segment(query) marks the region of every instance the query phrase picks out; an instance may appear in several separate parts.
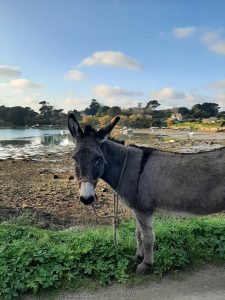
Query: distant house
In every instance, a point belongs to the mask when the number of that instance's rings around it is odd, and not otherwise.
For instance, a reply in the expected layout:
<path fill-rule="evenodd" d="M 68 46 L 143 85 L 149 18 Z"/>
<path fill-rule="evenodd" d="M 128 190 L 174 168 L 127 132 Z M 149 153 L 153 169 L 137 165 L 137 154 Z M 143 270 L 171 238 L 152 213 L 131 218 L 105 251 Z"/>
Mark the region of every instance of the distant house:
<path fill-rule="evenodd" d="M 182 114 L 178 113 L 172 113 L 171 118 L 171 120 L 176 121 L 182 122 L 183 121 Z"/>
<path fill-rule="evenodd" d="M 202 123 L 207 124 L 213 124 L 218 122 L 218 121 L 217 117 L 211 117 L 209 118 L 204 118 L 202 119 Z"/>

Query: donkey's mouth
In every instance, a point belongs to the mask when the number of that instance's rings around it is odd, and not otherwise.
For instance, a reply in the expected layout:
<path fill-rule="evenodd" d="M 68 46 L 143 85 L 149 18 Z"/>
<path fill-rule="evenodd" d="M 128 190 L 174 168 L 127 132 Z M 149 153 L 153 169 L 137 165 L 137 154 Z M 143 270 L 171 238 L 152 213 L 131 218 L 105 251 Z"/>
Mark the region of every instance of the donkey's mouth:
<path fill-rule="evenodd" d="M 98 199 L 96 193 L 95 188 L 95 184 L 93 182 L 85 181 L 87 180 L 83 181 L 82 180 L 80 187 L 80 201 L 85 205 L 90 205 L 95 201 Z"/>
<path fill-rule="evenodd" d="M 91 205 L 95 200 L 95 196 L 89 196 L 88 198 L 81 196 L 80 197 L 80 201 L 85 205 Z"/>

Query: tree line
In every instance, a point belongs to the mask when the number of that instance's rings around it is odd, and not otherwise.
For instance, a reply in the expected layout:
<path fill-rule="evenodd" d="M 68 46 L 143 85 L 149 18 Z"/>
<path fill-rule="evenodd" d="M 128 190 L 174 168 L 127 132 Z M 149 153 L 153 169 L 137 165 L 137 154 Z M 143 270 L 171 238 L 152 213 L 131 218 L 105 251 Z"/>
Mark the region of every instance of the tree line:
<path fill-rule="evenodd" d="M 101 105 L 96 99 L 92 99 L 90 105 L 81 111 L 76 110 L 66 112 L 62 109 L 57 109 L 48 102 L 46 101 L 39 101 L 40 107 L 38 113 L 29 107 L 24 107 L 18 106 L 12 107 L 0 106 L 0 125 L 5 126 L 34 126 L 35 124 L 39 124 L 39 126 L 49 125 L 62 127 L 66 126 L 68 113 L 73 112 L 77 118 L 79 120 L 85 124 L 100 125 L 108 124 L 113 116 L 120 115 L 121 117 L 121 123 L 123 126 L 142 127 L 156 126 L 168 119 L 173 114 L 181 114 L 184 121 L 185 120 L 192 120 L 213 117 L 218 117 L 225 118 L 225 111 L 219 112 L 219 106 L 217 103 L 205 102 L 201 104 L 196 104 L 190 109 L 184 107 L 180 107 L 168 109 L 158 109 L 160 103 L 156 100 L 152 100 L 147 103 L 145 107 L 142 108 L 140 101 L 136 108 L 123 109 L 119 106 L 114 106 L 110 107 L 105 105 Z"/>

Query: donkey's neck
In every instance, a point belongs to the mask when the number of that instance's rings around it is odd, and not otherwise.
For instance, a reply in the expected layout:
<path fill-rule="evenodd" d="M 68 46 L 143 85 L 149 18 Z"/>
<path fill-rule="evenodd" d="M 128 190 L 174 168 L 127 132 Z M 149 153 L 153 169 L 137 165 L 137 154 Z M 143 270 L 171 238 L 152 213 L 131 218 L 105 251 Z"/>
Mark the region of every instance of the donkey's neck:
<path fill-rule="evenodd" d="M 116 192 L 118 187 L 119 181 L 119 179 L 121 175 L 124 163 L 128 149 L 124 146 L 111 141 L 105 141 L 102 145 L 102 149 L 104 157 L 106 161 L 105 170 L 102 179 L 107 183 L 108 183 Z"/>

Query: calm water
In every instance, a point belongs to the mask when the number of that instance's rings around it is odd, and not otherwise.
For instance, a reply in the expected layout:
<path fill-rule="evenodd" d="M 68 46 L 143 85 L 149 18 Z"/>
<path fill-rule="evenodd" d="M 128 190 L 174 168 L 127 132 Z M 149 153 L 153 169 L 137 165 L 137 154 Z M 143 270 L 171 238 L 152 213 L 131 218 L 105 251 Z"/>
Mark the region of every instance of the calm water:
<path fill-rule="evenodd" d="M 4 159 L 11 158 L 18 159 L 31 157 L 35 156 L 39 158 L 44 156 L 49 153 L 54 153 L 59 156 L 66 152 L 69 152 L 74 146 L 73 140 L 68 130 L 44 129 L 30 129 L 0 129 L 0 159 Z M 147 140 L 153 138 L 147 133 L 135 133 L 131 135 L 125 135 L 116 133 L 116 138 L 127 140 L 129 144 L 133 142 L 146 143 Z"/>
<path fill-rule="evenodd" d="M 59 153 L 69 149 L 73 144 L 73 142 L 69 135 L 69 132 L 64 130 L 48 129 L 0 129 L 0 159 L 13 158 L 26 158 L 26 157 L 39 155 L 40 156 L 44 155 L 47 153 Z"/>
<path fill-rule="evenodd" d="M 48 159 L 46 154 L 54 153 L 53 159 L 66 153 L 71 152 L 74 146 L 73 140 L 68 130 L 44 129 L 0 129 L 0 159 L 4 159 L 11 158 L 18 159 L 32 157 L 36 159 Z M 157 140 L 161 143 L 164 138 L 170 139 L 185 140 L 201 140 L 203 143 L 191 146 L 189 142 L 188 149 L 184 145 L 180 152 L 195 152 L 197 146 L 197 150 L 209 150 L 216 147 L 220 147 L 220 143 L 211 145 L 206 142 L 210 140 L 225 141 L 225 133 L 218 132 L 218 133 L 195 132 L 191 139 L 188 132 L 168 130 L 158 130 L 154 132 L 135 132 L 131 135 L 123 134 L 118 131 L 113 131 L 113 136 L 118 139 L 126 140 L 126 144 L 130 144 L 134 143 L 139 144 L 146 144 L 144 145 L 152 144 L 152 141 Z"/>

